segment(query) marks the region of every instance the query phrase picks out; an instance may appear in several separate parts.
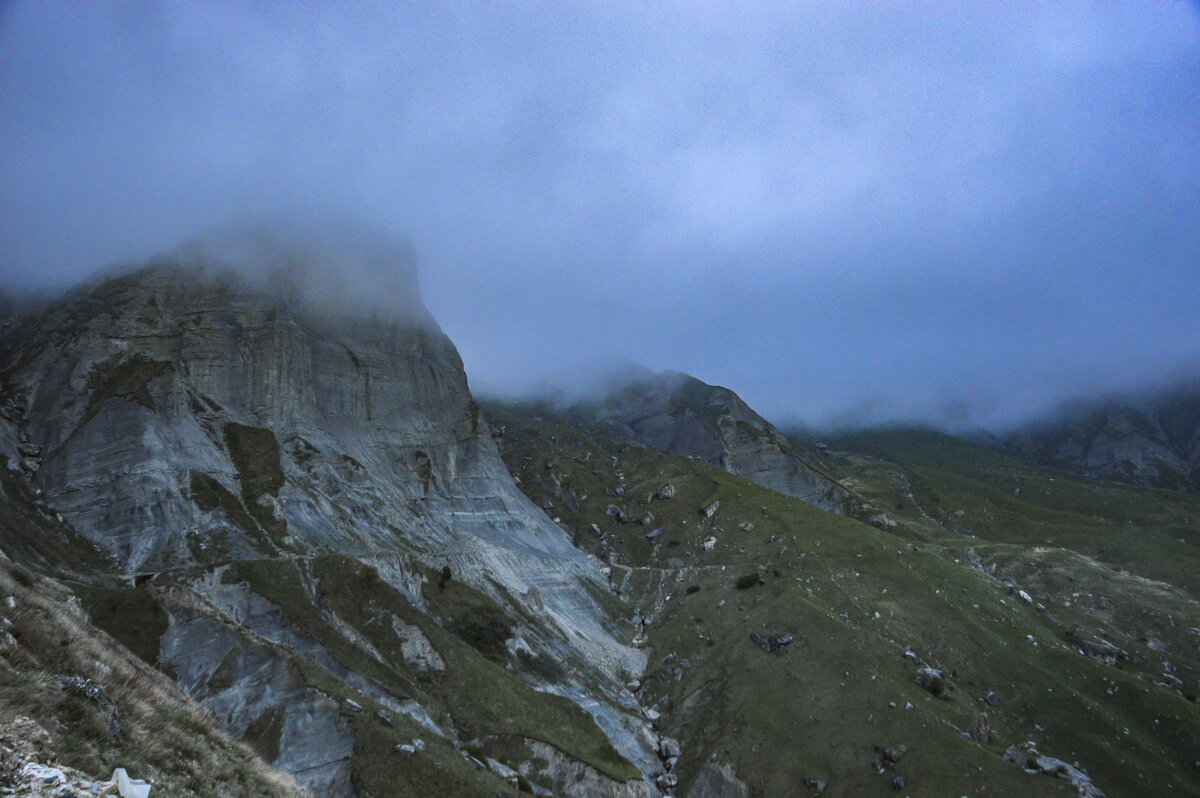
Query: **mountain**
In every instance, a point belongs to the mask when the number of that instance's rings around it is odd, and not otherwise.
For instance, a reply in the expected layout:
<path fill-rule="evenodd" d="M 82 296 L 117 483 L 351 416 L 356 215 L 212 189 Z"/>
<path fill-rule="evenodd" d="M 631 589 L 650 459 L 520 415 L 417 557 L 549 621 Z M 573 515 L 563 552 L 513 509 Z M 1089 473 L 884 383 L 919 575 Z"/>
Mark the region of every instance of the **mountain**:
<path fill-rule="evenodd" d="M 1142 485 L 1192 491 L 1200 490 L 1200 382 L 1193 380 L 1158 391 L 1112 398 L 1102 401 L 1076 402 L 1061 409 L 1053 418 L 1027 427 L 1002 439 L 1004 445 L 1013 452 L 1037 462 L 1059 466 L 1093 478 L 1114 479 Z"/>
<path fill-rule="evenodd" d="M 778 430 L 747 405 L 733 390 L 705 383 L 684 373 L 670 372 L 640 376 L 611 390 L 608 394 L 574 403 L 567 412 L 574 422 L 599 426 L 614 440 L 671 454 L 698 458 L 762 486 L 794 497 L 835 513 L 862 512 L 861 502 L 807 459 Z"/>
<path fill-rule="evenodd" d="M 485 403 L 505 460 L 526 493 L 574 533 L 577 544 L 606 562 L 619 595 L 634 607 L 649 665 L 633 686 L 678 758 L 669 776 L 678 796 L 909 795 L 1200 795 L 1191 742 L 1200 730 L 1200 658 L 1197 654 L 1200 498 L 1072 478 L 977 445 L 930 432 L 890 430 L 829 439 L 822 470 L 894 520 L 891 525 L 870 525 L 756 485 L 702 460 L 635 445 L 569 410 L 494 401 Z"/>
<path fill-rule="evenodd" d="M 528 779 L 565 794 L 645 795 L 661 768 L 652 734 L 622 682 L 644 662 L 613 614 L 602 568 L 515 488 L 468 389 L 460 357 L 421 305 L 413 265 L 403 250 L 258 234 L 184 247 L 144 266 L 95 281 L 7 327 L 0 341 L 0 451 L 65 537 L 88 558 L 44 554 L 30 525 L 5 526 L 0 548 L 68 575 L 93 622 L 171 676 L 236 736 L 319 795 L 496 794 Z M 322 277 L 336 270 L 385 272 L 393 287 L 383 308 L 321 291 Z M 393 751 L 421 739 L 420 756 Z"/>
<path fill-rule="evenodd" d="M 818 450 L 789 442 L 731 391 L 676 374 L 652 375 L 572 405 L 475 402 L 456 349 L 423 307 L 411 249 L 369 237 L 258 230 L 204 238 L 136 267 L 109 272 L 55 300 L 16 307 L 0 334 L 0 769 L 6 788 L 30 759 L 55 760 L 76 780 L 127 765 L 166 795 L 477 796 L 854 796 L 875 794 L 1079 796 L 1200 795 L 1194 740 L 1200 739 L 1199 495 L 1077 475 L 936 432 L 898 428 L 830 438 Z"/>

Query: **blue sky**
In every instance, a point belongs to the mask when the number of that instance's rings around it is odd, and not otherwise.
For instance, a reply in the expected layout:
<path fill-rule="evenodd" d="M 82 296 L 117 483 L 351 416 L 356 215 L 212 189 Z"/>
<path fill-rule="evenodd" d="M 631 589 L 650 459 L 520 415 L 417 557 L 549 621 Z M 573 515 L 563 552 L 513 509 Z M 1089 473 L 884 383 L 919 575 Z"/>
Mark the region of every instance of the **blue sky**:
<path fill-rule="evenodd" d="M 109 263 L 146 257 L 210 227 L 281 213 L 346 215 L 413 242 L 426 303 L 460 350 L 475 388 L 510 393 L 556 383 L 579 386 L 597 361 L 621 357 L 729 386 L 773 420 L 1013 420 L 1072 395 L 1138 385 L 1200 370 L 1200 14 L 1195 3 L 1115 3 L 355 3 L 8 3 L 0 7 L 0 285 L 11 290 L 60 288 Z"/>

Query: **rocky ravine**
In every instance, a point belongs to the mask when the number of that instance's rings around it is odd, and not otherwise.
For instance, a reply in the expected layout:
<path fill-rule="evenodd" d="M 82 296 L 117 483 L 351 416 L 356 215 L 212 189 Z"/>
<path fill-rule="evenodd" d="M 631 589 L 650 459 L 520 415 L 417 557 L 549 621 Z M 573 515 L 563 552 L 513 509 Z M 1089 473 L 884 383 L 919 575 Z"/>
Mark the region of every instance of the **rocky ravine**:
<path fill-rule="evenodd" d="M 377 751 L 420 733 L 423 749 L 406 758 L 410 790 L 427 776 L 417 760 L 434 758 L 462 793 L 492 791 L 523 779 L 550 787 L 565 772 L 588 774 L 562 794 L 647 794 L 660 768 L 655 743 L 622 683 L 645 664 L 611 616 L 624 610 L 609 597 L 600 566 L 519 492 L 501 462 L 469 391 L 457 351 L 420 305 L 411 262 L 386 262 L 405 294 L 388 298 L 391 310 L 337 309 L 306 299 L 296 266 L 322 270 L 327 253 L 259 237 L 237 250 L 239 258 L 288 266 L 251 281 L 226 269 L 229 249 L 182 251 L 131 273 L 94 283 L 6 328 L 0 341 L 1 439 L 8 464 L 70 528 L 108 553 L 139 586 L 136 600 L 162 613 L 156 663 L 216 714 L 228 731 L 256 742 L 271 760 L 320 795 L 396 794 Z M 498 688 L 517 705 L 490 718 L 484 705 Z M 545 765 L 539 772 L 519 758 L 523 749 Z M 556 694 L 578 701 L 591 713 L 569 709 Z M 107 621 L 118 634 L 125 620 L 115 611 Z M 538 737 L 547 745 L 493 743 Z M 343 247 L 337 259 L 359 257 Z"/>

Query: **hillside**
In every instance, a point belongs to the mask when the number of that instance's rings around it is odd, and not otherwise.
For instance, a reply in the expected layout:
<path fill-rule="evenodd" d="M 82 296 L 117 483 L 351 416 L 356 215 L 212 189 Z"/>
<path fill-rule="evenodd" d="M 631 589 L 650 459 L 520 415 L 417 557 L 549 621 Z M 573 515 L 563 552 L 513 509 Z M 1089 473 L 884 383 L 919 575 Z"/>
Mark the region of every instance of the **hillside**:
<path fill-rule="evenodd" d="M 1080 401 L 1065 406 L 1051 418 L 1027 426 L 1004 437 L 1001 442 L 1006 450 L 1035 462 L 1067 469 L 1078 475 L 1104 479 L 1113 479 L 1139 485 L 1200 492 L 1200 384 L 1192 379 L 1164 389 L 1108 398 L 1102 401 Z"/>
<path fill-rule="evenodd" d="M 605 436 L 617 442 L 641 446 L 668 454 L 695 457 L 762 486 L 794 497 L 834 513 L 862 514 L 870 510 L 806 458 L 786 437 L 745 403 L 732 389 L 707 384 L 689 375 L 670 371 L 657 374 L 639 374 L 623 381 L 615 381 L 610 390 L 560 409 L 548 403 L 541 403 L 548 411 L 578 424 L 600 428 Z"/>
<path fill-rule="evenodd" d="M 527 494 L 572 531 L 578 544 L 610 563 L 613 589 L 639 611 L 632 622 L 649 657 L 646 675 L 633 686 L 645 712 L 678 746 L 677 795 L 802 795 L 800 784 L 824 795 L 938 795 L 1200 795 L 1193 742 L 1200 733 L 1197 642 L 1200 614 L 1195 596 L 1194 524 L 1200 523 L 1200 504 L 1194 496 L 1072 480 L 976 446 L 938 436 L 897 431 L 833 441 L 821 467 L 889 516 L 875 526 L 825 512 L 699 461 L 611 440 L 607 427 L 551 414 L 544 405 L 489 404 L 484 408 L 498 430 L 503 457 Z M 1018 756 L 1055 758 L 1081 770 L 1050 778 L 1011 763 Z"/>

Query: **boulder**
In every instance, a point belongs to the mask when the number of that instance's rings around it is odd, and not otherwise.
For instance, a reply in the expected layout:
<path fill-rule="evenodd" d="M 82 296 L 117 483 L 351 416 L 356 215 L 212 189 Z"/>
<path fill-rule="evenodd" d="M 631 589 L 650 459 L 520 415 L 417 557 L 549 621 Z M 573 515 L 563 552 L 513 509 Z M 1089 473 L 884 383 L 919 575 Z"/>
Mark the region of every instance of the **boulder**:
<path fill-rule="evenodd" d="M 935 697 L 939 697 L 946 693 L 948 689 L 948 685 L 944 675 L 941 671 L 930 667 L 923 667 L 917 671 L 916 682 L 921 688 Z"/>
<path fill-rule="evenodd" d="M 786 634 L 778 636 L 764 636 L 751 633 L 750 638 L 753 643 L 766 652 L 770 652 L 779 651 L 786 646 L 790 645 L 794 640 L 794 636 L 790 634 Z"/>
<path fill-rule="evenodd" d="M 1028 759 L 1014 746 L 1009 746 L 1003 755 L 1003 760 L 1014 764 L 1023 769 L 1028 769 Z"/>
<path fill-rule="evenodd" d="M 987 745 L 990 739 L 990 724 L 987 715 L 981 715 L 969 731 L 970 738 L 983 745 Z"/>

